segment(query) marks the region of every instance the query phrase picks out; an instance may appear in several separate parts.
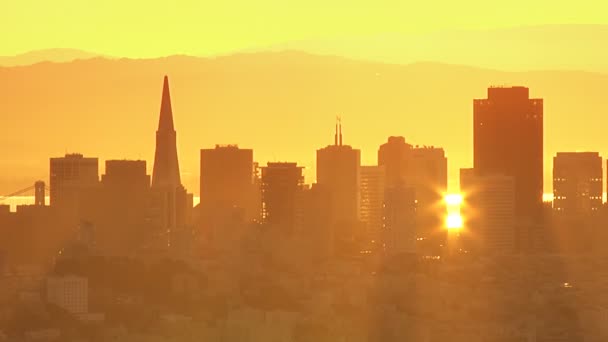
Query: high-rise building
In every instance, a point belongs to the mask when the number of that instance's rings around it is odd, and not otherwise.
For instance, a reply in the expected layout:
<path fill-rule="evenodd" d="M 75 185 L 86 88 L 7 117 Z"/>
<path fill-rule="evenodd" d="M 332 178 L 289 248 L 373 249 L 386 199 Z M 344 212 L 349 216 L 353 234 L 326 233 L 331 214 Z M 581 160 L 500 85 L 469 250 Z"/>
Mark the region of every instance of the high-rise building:
<path fill-rule="evenodd" d="M 105 163 L 105 173 L 102 177 L 102 185 L 125 189 L 141 189 L 146 190 L 150 188 L 150 177 L 146 171 L 146 161 L 142 160 L 107 160 Z"/>
<path fill-rule="evenodd" d="M 105 173 L 102 177 L 101 185 L 96 206 L 90 210 L 94 213 L 88 227 L 85 223 L 82 228 L 92 230 L 95 243 L 102 252 L 121 254 L 132 252 L 136 248 L 141 247 L 154 233 L 153 225 L 154 220 L 161 220 L 157 217 L 153 217 L 150 210 L 151 203 L 150 178 L 146 170 L 146 162 L 142 160 L 106 160 Z"/>
<path fill-rule="evenodd" d="M 187 193 L 181 182 L 176 143 L 176 132 L 174 126 L 172 109 L 168 78 L 165 75 L 163 87 L 158 129 L 156 133 L 156 146 L 151 188 L 155 195 L 155 205 L 159 213 L 162 229 L 171 235 L 173 230 L 177 228 L 181 228 L 190 223 L 192 212 L 192 194 Z M 168 244 L 171 244 L 169 237 Z"/>
<path fill-rule="evenodd" d="M 392 255 L 412 254 L 416 252 L 416 206 L 415 193 L 413 189 L 403 186 L 397 186 L 395 187 L 387 188 L 385 193 L 384 212 L 384 241 L 387 254 Z"/>
<path fill-rule="evenodd" d="M 264 222 L 278 227 L 282 230 L 289 232 L 293 231 L 297 220 L 297 203 L 299 193 L 302 189 L 304 181 L 302 170 L 303 168 L 294 163 L 282 163 L 268 163 L 266 167 L 262 167 L 261 183 L 262 193 L 262 213 Z"/>
<path fill-rule="evenodd" d="M 446 244 L 447 233 L 445 225 L 446 208 L 443 199 L 447 191 L 447 159 L 442 148 L 413 146 L 405 142 L 405 138 L 391 136 L 386 143 L 380 146 L 378 153 L 378 164 L 385 167 L 386 173 L 386 188 L 406 187 L 412 189 L 416 203 L 416 233 L 419 252 L 435 255 L 440 254 L 442 247 Z"/>
<path fill-rule="evenodd" d="M 553 208 L 556 214 L 570 216 L 588 215 L 596 212 L 602 207 L 602 183 L 603 179 L 602 164 L 602 159 L 598 152 L 559 152 L 553 159 L 553 191 L 554 195 Z"/>
<path fill-rule="evenodd" d="M 48 277 L 46 281 L 46 298 L 48 303 L 54 304 L 72 314 L 84 314 L 88 313 L 88 302 L 89 298 L 88 293 L 88 279 L 83 277 L 70 275 L 71 276 L 58 276 Z"/>
<path fill-rule="evenodd" d="M 257 219 L 259 215 L 259 206 L 256 202 L 256 197 L 254 183 L 253 149 L 241 149 L 234 145 L 216 145 L 215 149 L 202 149 L 200 159 L 200 186 L 201 208 L 207 213 L 212 214 L 218 211 L 223 211 L 233 208 L 239 208 L 243 210 L 247 220 Z"/>
<path fill-rule="evenodd" d="M 529 89 L 525 87 L 513 87 L 507 88 L 493 87 L 488 89 L 488 98 L 474 100 L 474 167 L 478 176 L 497 175 L 513 177 L 515 189 L 515 211 L 518 221 L 539 222 L 542 217 L 543 172 L 543 99 L 529 99 Z M 520 241 L 522 249 L 526 247 L 529 241 Z"/>
<path fill-rule="evenodd" d="M 318 184 L 314 184 L 309 188 L 303 189 L 297 197 L 296 209 L 299 215 L 297 219 L 297 225 L 296 230 L 299 235 L 298 240 L 305 244 L 310 255 L 315 259 L 326 259 L 332 255 L 334 251 L 334 223 L 331 197 L 328 190 Z"/>
<path fill-rule="evenodd" d="M 176 143 L 176 132 L 174 126 L 172 109 L 168 77 L 165 76 L 163 85 L 162 96 L 158 129 L 156 133 L 156 144 L 152 182 L 152 188 L 157 189 L 161 188 L 166 189 L 175 189 L 181 187 L 181 182 Z"/>
<path fill-rule="evenodd" d="M 365 226 L 366 234 L 365 238 L 372 246 L 381 244 L 382 238 L 383 216 L 385 193 L 385 170 L 384 166 L 361 166 L 360 171 L 360 211 L 359 213 L 360 219 Z"/>
<path fill-rule="evenodd" d="M 82 193 L 88 189 L 97 185 L 99 181 L 98 168 L 98 158 L 86 158 L 79 154 L 66 154 L 65 157 L 50 159 L 50 202 L 51 206 L 58 207 L 72 211 L 77 212 Z"/>
<path fill-rule="evenodd" d="M 338 222 L 348 222 L 352 223 L 358 220 L 360 194 L 359 191 L 359 181 L 360 151 L 342 143 L 341 123 L 336 124 L 335 140 L 334 145 L 330 145 L 324 148 L 317 150 L 317 183 L 329 191 L 332 203 L 333 217 Z"/>
<path fill-rule="evenodd" d="M 416 214 L 417 236 L 420 242 L 420 249 L 424 252 L 436 255 L 441 253 L 441 247 L 445 246 L 447 241 L 447 229 L 445 223 L 447 213 L 444 198 L 447 192 L 447 160 L 443 149 L 434 147 L 429 147 L 425 146 L 421 147 L 416 146 L 412 151 L 411 174 L 407 177 L 415 191 L 416 205 L 417 209 Z"/>
<path fill-rule="evenodd" d="M 386 187 L 392 187 L 405 185 L 407 176 L 410 172 L 411 164 L 411 157 L 413 146 L 407 143 L 406 142 L 404 137 L 398 136 L 391 136 L 385 144 L 381 145 L 378 151 L 378 165 L 385 167 Z"/>
<path fill-rule="evenodd" d="M 466 250 L 487 254 L 510 254 L 516 251 L 516 243 L 517 229 L 515 219 L 515 177 L 494 174 L 488 175 L 478 175 L 475 169 L 461 169 L 460 176 L 460 186 L 463 197 L 462 212 L 464 219 L 464 226 L 461 233 L 462 244 Z"/>

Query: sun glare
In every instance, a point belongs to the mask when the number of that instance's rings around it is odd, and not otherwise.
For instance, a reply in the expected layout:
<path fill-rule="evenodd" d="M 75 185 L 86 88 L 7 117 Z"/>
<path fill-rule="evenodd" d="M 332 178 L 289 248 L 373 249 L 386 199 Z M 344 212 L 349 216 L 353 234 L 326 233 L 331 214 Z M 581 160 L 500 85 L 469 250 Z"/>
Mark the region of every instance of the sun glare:
<path fill-rule="evenodd" d="M 458 206 L 462 203 L 462 199 L 463 199 L 461 194 L 448 194 L 444 196 L 445 200 L 445 201 L 448 206 Z"/>
<path fill-rule="evenodd" d="M 446 224 L 447 229 L 458 229 L 462 228 L 463 222 L 461 215 L 457 213 L 452 213 L 447 215 Z"/>
<path fill-rule="evenodd" d="M 457 193 L 455 194 L 447 194 L 443 197 L 446 204 L 447 210 L 446 225 L 447 229 L 458 229 L 462 228 L 463 224 L 463 220 L 460 214 L 460 208 L 462 204 L 463 200 L 462 194 Z"/>

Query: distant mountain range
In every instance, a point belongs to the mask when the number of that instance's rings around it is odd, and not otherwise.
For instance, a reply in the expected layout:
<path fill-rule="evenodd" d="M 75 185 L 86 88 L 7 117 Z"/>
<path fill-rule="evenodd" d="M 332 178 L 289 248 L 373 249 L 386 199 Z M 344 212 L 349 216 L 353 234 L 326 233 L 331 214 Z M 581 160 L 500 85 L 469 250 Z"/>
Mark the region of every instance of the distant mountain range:
<path fill-rule="evenodd" d="M 3 114 L 0 129 L 0 194 L 24 188 L 38 178 L 48 179 L 48 158 L 70 152 L 79 152 L 103 159 L 146 159 L 151 173 L 155 132 L 158 120 L 163 75 L 169 74 L 180 160 L 185 184 L 191 191 L 198 192 L 199 149 L 212 147 L 217 143 L 238 143 L 241 147 L 253 148 L 256 161 L 297 161 L 306 166 L 307 181 L 315 178 L 315 150 L 333 142 L 333 128 L 336 115 L 343 117 L 344 142 L 362 150 L 363 164 L 375 164 L 378 147 L 391 135 L 403 135 L 411 144 L 443 146 L 448 156 L 451 188 L 457 190 L 459 168 L 472 166 L 472 102 L 474 98 L 486 98 L 486 87 L 493 85 L 524 85 L 530 87 L 532 96 L 545 98 L 545 188 L 551 189 L 551 158 L 556 151 L 595 150 L 608 157 L 605 120 L 608 109 L 608 74 L 578 71 L 551 71 L 507 72 L 475 67 L 437 63 L 390 64 L 290 51 L 241 54 L 214 58 L 178 56 L 155 59 L 113 59 L 97 58 L 61 63 L 42 63 L 18 67 L 0 67 L 0 102 Z"/>
<path fill-rule="evenodd" d="M 42 62 L 69 62 L 81 59 L 88 59 L 98 57 L 102 56 L 101 55 L 76 49 L 59 48 L 55 49 L 36 50 L 13 56 L 0 56 L 0 66 L 10 67 L 11 66 L 22 66 L 34 64 Z"/>
<path fill-rule="evenodd" d="M 444 31 L 426 34 L 408 35 L 379 35 L 293 42 L 252 50 L 252 52 L 268 51 L 297 50 L 317 54 L 334 55 L 357 59 L 400 64 L 408 64 L 422 61 L 469 65 L 480 67 L 510 71 L 549 70 L 579 70 L 608 72 L 608 25 L 548 25 L 528 27 L 487 30 L 455 31 Z"/>
<path fill-rule="evenodd" d="M 422 34 L 392 34 L 295 41 L 282 44 L 252 48 L 236 53 L 282 52 L 294 50 L 313 54 L 339 56 L 352 59 L 399 64 L 408 64 L 420 62 L 433 62 L 466 65 L 508 71 L 557 70 L 574 70 L 608 72 L 608 25 L 547 25 L 487 30 L 476 30 L 444 31 Z M 48 49 L 29 52 L 18 56 L 0 57 L 0 66 L 28 65 L 46 61 L 53 62 L 66 62 L 97 57 L 107 57 L 100 54 L 73 49 Z M 219 57 L 217 56 L 199 56 L 203 57 Z"/>

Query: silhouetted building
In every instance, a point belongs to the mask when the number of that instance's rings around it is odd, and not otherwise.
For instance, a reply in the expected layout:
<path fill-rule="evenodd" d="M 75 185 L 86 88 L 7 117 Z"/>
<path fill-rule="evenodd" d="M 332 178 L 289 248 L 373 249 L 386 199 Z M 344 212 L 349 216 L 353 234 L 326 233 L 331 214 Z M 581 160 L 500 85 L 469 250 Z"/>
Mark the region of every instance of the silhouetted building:
<path fill-rule="evenodd" d="M 158 129 L 156 133 L 156 144 L 153 173 L 152 182 L 152 188 L 157 189 L 175 189 L 181 186 L 181 182 L 176 143 L 176 132 L 174 126 L 172 109 L 168 77 L 165 75 L 164 80 Z"/>
<path fill-rule="evenodd" d="M 381 145 L 378 151 L 378 165 L 384 166 L 386 177 L 386 186 L 390 188 L 391 187 L 405 185 L 407 176 L 410 172 L 411 164 L 411 157 L 413 146 L 409 144 L 407 144 L 404 137 L 391 136 L 385 144 Z"/>
<path fill-rule="evenodd" d="M 103 185 L 116 188 L 128 189 L 132 189 L 136 191 L 147 191 L 150 187 L 150 177 L 146 171 L 146 161 L 142 160 L 107 160 L 105 163 L 105 174 L 101 176 Z"/>
<path fill-rule="evenodd" d="M 447 241 L 447 229 L 445 223 L 447 212 L 444 199 L 447 192 L 447 160 L 443 149 L 434 147 L 415 147 L 412 151 L 411 173 L 409 177 L 409 183 L 415 189 L 416 206 L 417 210 L 416 215 L 417 236 L 420 242 L 420 248 L 423 252 L 435 255 L 441 254 L 441 247 L 445 246 Z"/>
<path fill-rule="evenodd" d="M 332 210 L 334 210 L 334 218 L 337 222 L 344 223 L 353 223 L 358 220 L 359 204 L 360 197 L 359 188 L 360 151 L 342 143 L 342 139 L 341 124 L 336 124 L 335 143 L 317 151 L 317 183 L 329 191 L 332 203 Z"/>
<path fill-rule="evenodd" d="M 54 304 L 72 314 L 84 314 L 88 313 L 88 303 L 89 299 L 88 286 L 88 279 L 83 277 L 70 275 L 71 276 L 58 276 L 48 277 L 46 281 L 46 298 L 49 303 Z"/>
<path fill-rule="evenodd" d="M 515 219 L 515 184 L 514 177 L 499 175 L 478 175 L 475 169 L 460 169 L 460 187 L 463 194 L 462 212 L 464 219 L 464 225 L 461 232 L 462 244 L 466 250 L 486 254 L 513 254 L 516 250 L 516 243 L 517 229 Z"/>
<path fill-rule="evenodd" d="M 302 188 L 304 180 L 302 172 L 302 167 L 297 166 L 297 163 L 268 163 L 267 166 L 262 168 L 261 184 L 262 192 L 262 213 L 264 222 L 276 226 L 280 229 L 287 232 L 292 232 L 295 226 L 298 209 L 296 205 L 297 199 Z"/>
<path fill-rule="evenodd" d="M 513 177 L 515 184 L 515 210 L 518 220 L 524 220 L 539 221 L 542 215 L 543 173 L 543 99 L 529 99 L 529 89 L 525 87 L 497 88 L 488 88 L 488 98 L 474 100 L 474 167 L 478 175 L 482 176 L 495 174 Z"/>
<path fill-rule="evenodd" d="M 156 133 L 156 146 L 151 188 L 155 195 L 154 205 L 161 218 L 161 224 L 164 231 L 168 232 L 167 243 L 171 245 L 171 240 L 170 236 L 175 234 L 174 230 L 177 228 L 182 228 L 190 223 L 192 212 L 192 195 L 187 193 L 181 182 L 176 143 L 176 133 L 174 126 L 168 78 L 165 75 L 163 87 L 159 121 L 158 129 Z"/>
<path fill-rule="evenodd" d="M 600 209 L 602 208 L 602 183 L 603 179 L 602 164 L 602 159 L 598 152 L 573 152 L 569 153 L 557 153 L 553 160 L 553 186 L 554 192 L 553 209 L 550 224 L 555 249 L 559 254 L 580 253 L 590 253 L 596 244 L 596 240 L 600 240 L 601 230 L 596 228 L 603 226 Z"/>
<path fill-rule="evenodd" d="M 325 188 L 318 184 L 313 184 L 310 188 L 302 190 L 297 198 L 296 210 L 299 214 L 296 230 L 299 235 L 298 238 L 306 245 L 306 249 L 312 258 L 316 259 L 325 260 L 333 255 L 334 247 L 334 222 L 331 197 L 330 192 Z"/>
<path fill-rule="evenodd" d="M 446 209 L 443 199 L 447 191 L 447 160 L 443 149 L 425 146 L 419 147 L 406 143 L 405 138 L 391 136 L 386 144 L 381 145 L 378 151 L 378 164 L 385 167 L 386 173 L 386 188 L 404 187 L 412 189 L 416 202 L 416 233 L 419 252 L 435 255 L 441 254 L 442 247 L 446 244 L 447 232 L 444 224 Z"/>
<path fill-rule="evenodd" d="M 253 149 L 241 149 L 234 145 L 216 145 L 215 149 L 201 149 L 200 164 L 200 187 L 201 209 L 207 214 L 202 214 L 203 217 L 211 215 L 215 212 L 227 210 L 231 208 L 241 208 L 244 212 L 246 221 L 259 219 L 259 205 L 256 200 L 254 177 Z"/>
<path fill-rule="evenodd" d="M 416 206 L 415 193 L 412 188 L 401 186 L 394 186 L 396 187 L 387 188 L 385 193 L 384 212 L 384 236 L 385 247 L 387 254 L 392 255 L 411 254 L 416 252 Z"/>
<path fill-rule="evenodd" d="M 553 207 L 556 214 L 570 216 L 587 215 L 598 212 L 602 205 L 603 174 L 602 169 L 602 159 L 598 152 L 559 152 L 553 159 L 553 190 L 554 196 Z"/>
<path fill-rule="evenodd" d="M 105 173 L 102 177 L 101 186 L 97 196 L 99 200 L 94 207 L 89 209 L 92 214 L 88 215 L 85 221 L 80 224 L 82 236 L 86 236 L 86 245 L 96 244 L 103 253 L 124 254 L 133 252 L 144 245 L 160 230 L 160 217 L 154 216 L 150 208 L 153 200 L 150 188 L 150 177 L 147 173 L 145 160 L 106 160 Z"/>
<path fill-rule="evenodd" d="M 381 246 L 382 240 L 382 229 L 383 225 L 385 190 L 386 186 L 385 182 L 385 170 L 384 166 L 361 166 L 360 171 L 360 211 L 359 213 L 360 219 L 365 226 L 366 234 L 366 239 L 372 248 L 375 246 Z"/>
<path fill-rule="evenodd" d="M 86 158 L 79 154 L 66 154 L 65 157 L 50 159 L 50 204 L 72 215 L 79 216 L 79 209 L 86 192 L 97 186 L 99 181 L 98 168 L 98 158 Z"/>

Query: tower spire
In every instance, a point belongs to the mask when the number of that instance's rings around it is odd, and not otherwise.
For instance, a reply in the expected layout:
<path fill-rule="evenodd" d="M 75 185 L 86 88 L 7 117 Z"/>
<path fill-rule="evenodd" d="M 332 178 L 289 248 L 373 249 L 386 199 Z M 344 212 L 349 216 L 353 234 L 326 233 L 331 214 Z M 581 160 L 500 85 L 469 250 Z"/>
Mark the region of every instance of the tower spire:
<path fill-rule="evenodd" d="M 152 188 L 162 188 L 175 189 L 181 185 L 179 166 L 176 145 L 176 132 L 174 127 L 168 77 L 164 76 L 158 131 L 156 133 L 156 146 L 153 171 L 152 180 Z"/>
<path fill-rule="evenodd" d="M 164 76 L 164 80 L 162 94 L 159 123 L 158 131 L 174 131 L 174 127 L 172 109 L 170 93 L 168 76 Z"/>

